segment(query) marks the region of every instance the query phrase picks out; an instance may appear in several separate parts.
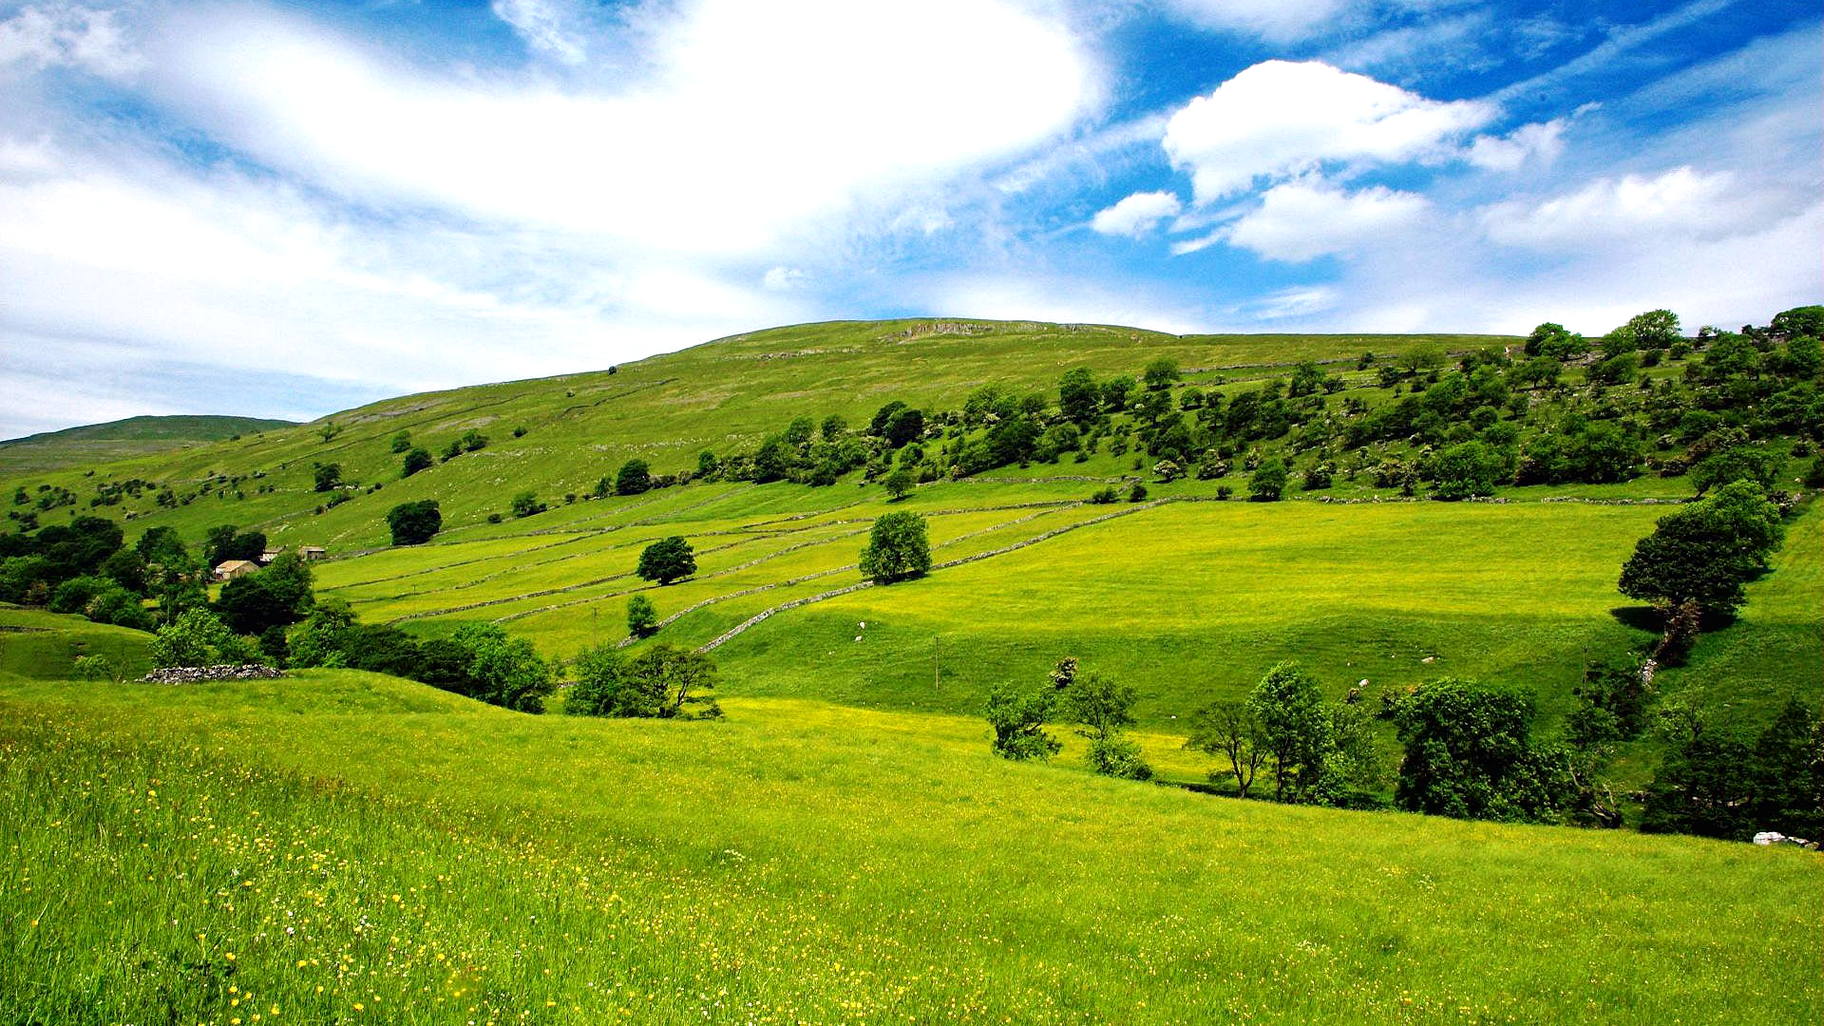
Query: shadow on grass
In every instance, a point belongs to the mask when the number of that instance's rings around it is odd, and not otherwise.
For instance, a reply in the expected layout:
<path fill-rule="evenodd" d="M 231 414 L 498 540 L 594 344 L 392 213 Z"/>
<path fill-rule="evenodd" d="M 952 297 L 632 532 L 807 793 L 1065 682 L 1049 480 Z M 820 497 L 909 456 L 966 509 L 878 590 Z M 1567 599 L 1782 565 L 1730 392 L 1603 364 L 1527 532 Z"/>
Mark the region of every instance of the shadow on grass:
<path fill-rule="evenodd" d="M 1638 630 L 1659 634 L 1666 629 L 1665 615 L 1660 609 L 1650 606 L 1628 606 L 1613 608 L 1609 612 L 1616 620 L 1624 625 Z M 1710 633 L 1727 628 L 1735 624 L 1738 618 L 1734 613 L 1717 611 L 1705 611 L 1702 616 L 1700 628 L 1703 633 Z"/>

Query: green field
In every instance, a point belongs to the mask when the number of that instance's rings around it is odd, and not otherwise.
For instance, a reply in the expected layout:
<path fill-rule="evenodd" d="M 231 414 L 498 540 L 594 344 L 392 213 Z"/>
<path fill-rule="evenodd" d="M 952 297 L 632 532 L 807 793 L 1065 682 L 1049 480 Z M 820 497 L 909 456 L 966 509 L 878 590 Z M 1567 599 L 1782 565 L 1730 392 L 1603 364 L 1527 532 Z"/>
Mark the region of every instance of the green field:
<path fill-rule="evenodd" d="M 177 415 L 135 417 L 108 423 L 71 428 L 0 441 L 0 474 L 9 475 L 88 467 L 251 434 L 294 427 L 296 422 L 246 417 Z"/>
<path fill-rule="evenodd" d="M 1813 854 L 1717 842 L 1269 806 L 1105 780 L 1063 768 L 1008 764 L 988 754 L 979 722 L 780 699 L 731 700 L 726 723 L 664 723 L 520 717 L 373 674 L 311 670 L 281 682 L 186 687 L 12 682 L 0 684 L 0 833 L 8 886 L 0 890 L 0 1019 L 19 1022 L 209 1021 L 394 1022 L 850 1022 L 905 1021 L 1622 1022 L 1815 1021 L 1824 1006 L 1813 941 L 1824 902 L 1824 872 Z"/>

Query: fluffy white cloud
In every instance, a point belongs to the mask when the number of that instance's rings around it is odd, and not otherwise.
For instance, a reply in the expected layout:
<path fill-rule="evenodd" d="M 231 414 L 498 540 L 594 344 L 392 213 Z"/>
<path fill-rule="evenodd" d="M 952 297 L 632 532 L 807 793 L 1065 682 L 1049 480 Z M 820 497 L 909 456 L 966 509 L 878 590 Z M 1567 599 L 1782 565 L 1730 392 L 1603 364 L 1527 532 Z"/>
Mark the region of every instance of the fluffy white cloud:
<path fill-rule="evenodd" d="M 144 61 L 128 41 L 114 11 L 61 2 L 28 5 L 0 23 L 0 69 L 17 63 L 35 69 L 64 65 L 75 66 L 108 77 L 123 77 L 141 69 Z"/>
<path fill-rule="evenodd" d="M 760 5 L 738 0 L 700 0 L 642 29 L 654 37 L 643 76 L 606 89 L 443 75 L 403 66 L 295 20 L 271 13 L 180 19 L 169 30 L 155 94 L 223 139 L 273 165 L 365 201 L 425 204 L 477 218 L 613 237 L 639 247 L 699 254 L 755 254 L 803 233 L 834 216 L 893 206 L 907 193 L 935 187 L 951 175 L 1018 155 L 1069 127 L 1098 94 L 1098 71 L 1063 26 L 998 0 L 929 0 L 916 6 L 797 0 Z M 935 55 L 946 62 L 944 74 L 905 74 Z"/>
<path fill-rule="evenodd" d="M 1320 31 L 1350 6 L 1349 0 L 1168 0 L 1168 9 L 1193 24 L 1209 28 L 1253 34 L 1274 41 L 1287 41 Z"/>
<path fill-rule="evenodd" d="M 1273 60 L 1254 65 L 1178 111 L 1169 121 L 1162 145 L 1173 165 L 1191 173 L 1196 200 L 1205 204 L 1248 189 L 1258 179 L 1282 178 L 1330 164 L 1400 163 L 1448 155 L 1451 142 L 1489 121 L 1496 111 L 1479 101 L 1436 101 L 1362 75 L 1346 72 L 1320 62 L 1292 62 Z"/>
<path fill-rule="evenodd" d="M 763 275 L 762 283 L 765 288 L 776 291 L 787 291 L 802 287 L 809 281 L 809 274 L 800 268 L 779 265 L 771 268 Z"/>
<path fill-rule="evenodd" d="M 1102 234 L 1138 237 L 1152 230 L 1160 221 L 1177 216 L 1183 205 L 1176 195 L 1166 191 L 1133 193 L 1096 214 L 1091 221 L 1092 230 Z"/>
<path fill-rule="evenodd" d="M 1763 226 L 1769 198 L 1740 190 L 1733 172 L 1701 172 L 1687 166 L 1671 169 L 1655 176 L 1632 175 L 1598 179 L 1575 191 L 1543 201 L 1512 200 L 1485 208 L 1480 215 L 1488 237 L 1499 243 L 1530 248 L 1584 247 L 1596 241 L 1637 240 L 1645 244 L 1666 233 L 1709 235 L 1733 234 Z"/>
<path fill-rule="evenodd" d="M 1265 192 L 1260 206 L 1225 230 L 1225 241 L 1273 260 L 1300 262 L 1326 255 L 1347 254 L 1389 242 L 1427 214 L 1431 204 L 1420 195 L 1376 187 L 1349 192 L 1320 181 L 1298 181 L 1277 186 Z"/>
<path fill-rule="evenodd" d="M 1505 136 L 1480 136 L 1473 141 L 1466 155 L 1469 162 L 1484 169 L 1507 172 L 1515 171 L 1530 162 L 1548 166 L 1562 153 L 1564 146 L 1562 135 L 1568 119 L 1560 118 L 1551 121 L 1524 125 Z"/>

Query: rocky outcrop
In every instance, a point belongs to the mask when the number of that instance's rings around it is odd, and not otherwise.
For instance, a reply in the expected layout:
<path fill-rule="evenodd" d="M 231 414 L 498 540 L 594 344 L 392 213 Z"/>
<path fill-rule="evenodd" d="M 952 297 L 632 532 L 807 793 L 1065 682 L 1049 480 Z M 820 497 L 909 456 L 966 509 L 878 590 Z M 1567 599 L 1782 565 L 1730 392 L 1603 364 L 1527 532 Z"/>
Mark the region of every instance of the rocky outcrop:
<path fill-rule="evenodd" d="M 143 678 L 144 682 L 160 684 L 178 684 L 279 678 L 284 676 L 282 671 L 261 664 L 226 664 L 202 667 L 170 667 L 154 669 Z"/>

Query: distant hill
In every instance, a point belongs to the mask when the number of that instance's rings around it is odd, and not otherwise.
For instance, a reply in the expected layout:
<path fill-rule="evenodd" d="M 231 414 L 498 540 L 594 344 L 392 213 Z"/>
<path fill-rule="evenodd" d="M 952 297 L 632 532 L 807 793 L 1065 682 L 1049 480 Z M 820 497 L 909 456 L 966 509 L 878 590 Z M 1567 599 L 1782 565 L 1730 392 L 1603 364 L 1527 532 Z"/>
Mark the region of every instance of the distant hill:
<path fill-rule="evenodd" d="M 138 416 L 101 424 L 80 426 L 0 441 L 0 473 L 11 473 L 53 470 L 156 453 L 204 442 L 222 441 L 240 435 L 296 426 L 295 422 L 273 419 L 209 415 L 177 415 L 169 416 Z"/>

